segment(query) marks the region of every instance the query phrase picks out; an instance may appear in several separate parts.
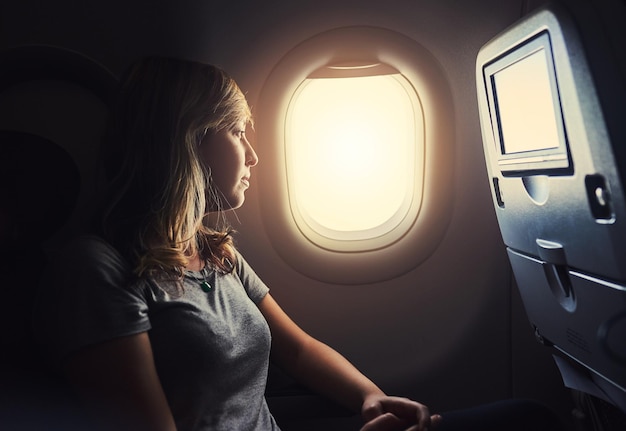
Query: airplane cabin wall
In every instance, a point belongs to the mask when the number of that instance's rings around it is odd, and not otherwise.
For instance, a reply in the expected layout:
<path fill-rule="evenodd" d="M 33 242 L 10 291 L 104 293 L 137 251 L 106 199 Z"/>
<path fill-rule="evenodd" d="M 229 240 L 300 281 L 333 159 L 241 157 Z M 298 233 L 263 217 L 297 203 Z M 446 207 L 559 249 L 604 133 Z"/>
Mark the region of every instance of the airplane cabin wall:
<path fill-rule="evenodd" d="M 454 114 L 447 123 L 454 132 L 454 158 L 440 176 L 453 176 L 452 214 L 446 233 L 432 255 L 416 268 L 391 280 L 364 285 L 338 285 L 311 279 L 290 267 L 274 249 L 262 222 L 260 202 L 263 198 L 253 176 L 246 203 L 233 219 L 238 245 L 286 311 L 307 331 L 340 351 L 390 393 L 413 397 L 431 405 L 434 410 L 448 410 L 513 396 L 530 396 L 562 409 L 565 394 L 548 352 L 535 343 L 514 285 L 494 213 L 484 161 L 477 109 L 474 73 L 476 54 L 482 45 L 541 1 L 474 0 L 461 2 L 453 0 L 410 0 L 368 1 L 333 0 L 262 2 L 240 1 L 212 3 L 186 0 L 165 5 L 146 1 L 127 2 L 118 0 L 81 2 L 21 0 L 0 9 L 0 48 L 32 43 L 55 45 L 74 49 L 97 60 L 117 74 L 135 57 L 152 54 L 175 55 L 218 64 L 234 76 L 255 108 L 264 84 L 276 63 L 294 46 L 323 31 L 351 25 L 367 25 L 390 29 L 413 39 L 430 51 L 444 71 L 452 96 Z M 254 145 L 261 146 L 252 132 L 250 136 Z"/>
<path fill-rule="evenodd" d="M 475 106 L 475 85 L 471 77 L 477 51 L 484 42 L 521 15 L 521 4 L 502 4 L 495 2 L 472 2 L 462 5 L 457 2 L 357 2 L 303 2 L 277 10 L 267 10 L 250 2 L 251 11 L 242 10 L 215 22 L 211 40 L 222 47 L 214 47 L 215 61 L 234 73 L 255 107 L 265 79 L 280 58 L 300 42 L 329 29 L 362 24 L 387 28 L 409 36 L 430 50 L 445 70 L 452 91 L 455 111 L 448 124 L 455 130 L 455 160 L 444 174 L 454 176 L 454 213 L 446 235 L 432 256 L 413 271 L 389 281 L 365 285 L 338 286 L 310 279 L 289 267 L 273 249 L 270 240 L 260 234 L 264 229 L 259 213 L 261 195 L 254 184 L 247 196 L 247 203 L 238 213 L 239 245 L 286 310 L 308 331 L 338 349 L 390 392 L 407 394 L 430 403 L 437 408 L 455 408 L 509 396 L 512 390 L 508 317 L 510 274 L 493 215 L 492 204 L 488 193 Z M 240 25 L 246 32 L 232 31 Z M 444 17 L 443 22 L 432 17 Z"/>

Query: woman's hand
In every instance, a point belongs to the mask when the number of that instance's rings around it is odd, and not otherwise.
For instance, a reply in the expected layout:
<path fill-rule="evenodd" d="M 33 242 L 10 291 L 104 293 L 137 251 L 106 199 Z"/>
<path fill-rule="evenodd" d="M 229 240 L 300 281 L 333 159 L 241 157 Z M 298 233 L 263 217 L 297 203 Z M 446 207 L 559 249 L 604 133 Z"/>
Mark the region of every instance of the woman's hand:
<path fill-rule="evenodd" d="M 366 423 L 361 429 L 361 431 L 423 431 L 435 429 L 441 420 L 441 415 L 431 415 L 427 406 L 405 398 L 375 395 L 367 398 L 363 404 L 362 409 L 362 415 Z"/>

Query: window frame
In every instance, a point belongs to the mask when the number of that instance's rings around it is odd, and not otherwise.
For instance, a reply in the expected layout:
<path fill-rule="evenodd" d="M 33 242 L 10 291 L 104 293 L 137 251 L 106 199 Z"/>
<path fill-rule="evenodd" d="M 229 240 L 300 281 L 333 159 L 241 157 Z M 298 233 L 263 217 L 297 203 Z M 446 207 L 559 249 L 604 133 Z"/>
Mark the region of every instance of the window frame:
<path fill-rule="evenodd" d="M 416 268 L 434 253 L 445 235 L 453 212 L 454 158 L 454 109 L 450 88 L 440 63 L 427 48 L 407 36 L 385 28 L 365 26 L 352 26 L 326 31 L 294 45 L 270 71 L 260 92 L 255 109 L 256 123 L 256 148 L 260 161 L 256 169 L 259 180 L 258 202 L 263 228 L 277 254 L 292 269 L 311 278 L 332 284 L 368 284 L 395 278 Z M 335 250 L 323 247 L 310 241 L 297 223 L 289 203 L 285 146 L 285 119 L 290 100 L 300 83 L 315 71 L 331 64 L 353 62 L 387 64 L 397 70 L 411 83 L 420 100 L 424 118 L 424 164 L 423 191 L 419 215 L 404 234 L 393 241 L 380 246 Z"/>

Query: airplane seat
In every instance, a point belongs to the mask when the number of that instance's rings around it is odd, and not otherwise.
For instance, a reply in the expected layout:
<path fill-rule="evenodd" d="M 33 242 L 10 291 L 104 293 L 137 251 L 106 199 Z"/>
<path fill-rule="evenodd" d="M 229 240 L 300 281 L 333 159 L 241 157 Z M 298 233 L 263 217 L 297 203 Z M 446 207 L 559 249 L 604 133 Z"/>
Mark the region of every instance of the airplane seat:
<path fill-rule="evenodd" d="M 566 8 L 562 3 L 549 3 L 518 21 L 485 44 L 477 55 L 476 81 L 485 160 L 497 220 L 527 316 L 538 340 L 551 350 L 566 387 L 572 390 L 583 427 L 596 431 L 609 431 L 626 428 L 626 225 L 626 159 L 624 152 L 626 136 L 622 105 L 626 92 L 626 80 L 616 60 L 625 55 L 605 38 L 601 21 L 592 11 Z"/>
<path fill-rule="evenodd" d="M 32 304 L 38 289 L 45 288 L 45 280 L 40 279 L 47 262 L 46 243 L 57 240 L 60 231 L 68 225 L 75 211 L 84 183 L 78 161 L 64 145 L 22 126 L 42 119 L 21 119 L 15 127 L 5 122 L 0 127 L 0 253 L 2 309 L 0 319 L 0 428 L 20 430 L 43 429 L 80 429 L 83 419 L 62 379 L 44 359 L 32 330 Z M 33 81 L 66 81 L 79 85 L 94 94 L 110 107 L 116 79 L 94 62 L 75 52 L 48 46 L 29 46 L 0 51 L 0 101 L 6 89 Z"/>
<path fill-rule="evenodd" d="M 307 429 L 324 429 L 328 427 L 328 422 L 337 423 L 346 425 L 345 429 L 356 429 L 361 422 L 360 414 L 353 412 L 333 401 L 321 396 L 306 388 L 287 375 L 275 364 L 270 362 L 265 395 L 270 411 L 283 431 L 303 431 Z"/>

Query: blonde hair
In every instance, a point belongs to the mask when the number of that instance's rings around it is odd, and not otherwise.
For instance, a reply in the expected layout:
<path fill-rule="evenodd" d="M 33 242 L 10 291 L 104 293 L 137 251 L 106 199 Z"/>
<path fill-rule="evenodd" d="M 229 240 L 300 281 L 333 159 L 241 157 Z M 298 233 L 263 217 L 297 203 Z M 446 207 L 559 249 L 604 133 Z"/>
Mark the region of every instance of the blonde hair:
<path fill-rule="evenodd" d="M 217 226 L 207 226 L 204 222 L 208 212 L 222 212 L 223 206 L 219 195 L 213 186 L 209 169 L 199 160 L 198 147 L 205 134 L 231 128 L 241 122 L 252 122 L 251 111 L 244 95 L 232 78 L 216 66 L 170 58 L 150 57 L 135 63 L 123 77 L 115 110 L 111 118 L 105 156 L 105 171 L 109 181 L 107 199 L 103 214 L 101 227 L 103 236 L 131 261 L 138 276 L 166 274 L 182 277 L 184 267 L 189 263 L 189 256 L 198 255 L 220 271 L 229 272 L 234 267 L 235 253 L 230 229 L 222 216 Z"/>

